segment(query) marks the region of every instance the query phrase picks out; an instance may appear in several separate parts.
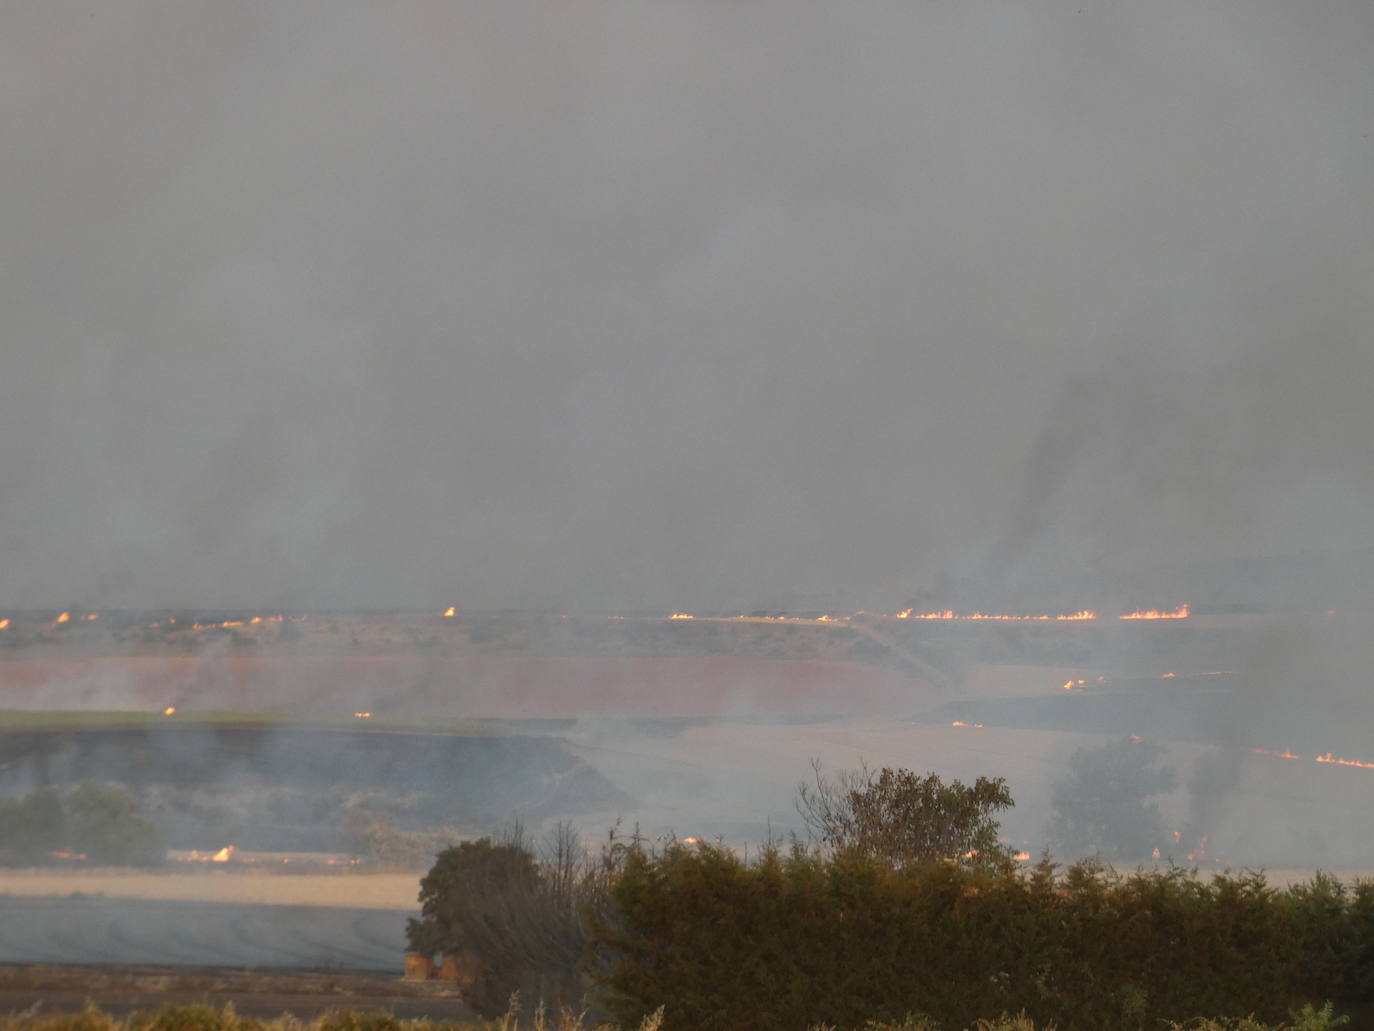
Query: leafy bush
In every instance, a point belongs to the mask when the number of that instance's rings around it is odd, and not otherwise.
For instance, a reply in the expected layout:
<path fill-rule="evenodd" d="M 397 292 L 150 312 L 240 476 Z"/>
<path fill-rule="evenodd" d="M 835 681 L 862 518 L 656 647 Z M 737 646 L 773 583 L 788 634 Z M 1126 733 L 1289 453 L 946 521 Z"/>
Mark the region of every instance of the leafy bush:
<path fill-rule="evenodd" d="M 825 857 L 796 846 L 788 855 L 771 849 L 752 865 L 722 848 L 671 846 L 659 857 L 633 851 L 612 885 L 612 907 L 592 924 L 593 968 L 611 1014 L 630 1024 L 664 1004 L 666 1029 L 710 1028 L 788 1031 L 804 1027 L 861 1028 L 872 1021 L 966 1027 L 988 1013 L 1025 1011 L 1026 1019 L 1068 1031 L 1151 1029 L 1204 1014 L 1249 1014 L 1273 1022 L 1311 998 L 1362 1001 L 1351 991 L 1352 956 L 1365 956 L 1374 939 L 1350 922 L 1359 896 L 1341 896 L 1341 919 L 1333 922 L 1300 893 L 1277 893 L 1257 873 L 1204 881 L 1180 869 L 1119 875 L 1089 861 L 1060 871 L 1047 861 L 1028 871 L 938 863 L 898 866 L 852 850 Z"/>
<path fill-rule="evenodd" d="M 1007 852 L 998 842 L 998 824 L 993 815 L 1014 805 L 1004 778 L 980 778 L 970 787 L 956 780 L 947 785 L 933 772 L 922 777 L 907 769 L 886 767 L 876 771 L 865 766 L 827 779 L 818 761 L 813 763 L 814 784 L 801 783 L 797 792 L 797 807 L 811 834 L 833 850 L 852 850 L 898 865 L 944 860 L 966 865 L 994 865 L 1007 860 Z"/>
<path fill-rule="evenodd" d="M 348 1009 L 325 1014 L 317 1021 L 314 1031 L 403 1031 L 405 1023 L 391 1013 L 380 1011 L 358 1011 Z"/>
<path fill-rule="evenodd" d="M 130 1031 L 239 1031 L 241 1022 L 232 1004 L 217 1009 L 207 1004 L 190 1004 L 186 1005 L 166 1005 L 154 1010 L 131 1015 L 128 1024 Z"/>

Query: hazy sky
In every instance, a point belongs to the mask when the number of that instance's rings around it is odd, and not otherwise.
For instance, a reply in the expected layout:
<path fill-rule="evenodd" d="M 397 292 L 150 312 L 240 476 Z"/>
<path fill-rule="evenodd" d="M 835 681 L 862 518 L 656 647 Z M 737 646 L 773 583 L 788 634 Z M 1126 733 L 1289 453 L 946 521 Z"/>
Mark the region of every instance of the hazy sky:
<path fill-rule="evenodd" d="M 13 1 L 0 5 L 0 340 L 0 603 L 110 604 L 754 606 L 794 597 L 891 605 L 934 580 L 1374 545 L 1374 4 L 1241 0 L 1112 3 L 753 0 L 210 3 Z"/>

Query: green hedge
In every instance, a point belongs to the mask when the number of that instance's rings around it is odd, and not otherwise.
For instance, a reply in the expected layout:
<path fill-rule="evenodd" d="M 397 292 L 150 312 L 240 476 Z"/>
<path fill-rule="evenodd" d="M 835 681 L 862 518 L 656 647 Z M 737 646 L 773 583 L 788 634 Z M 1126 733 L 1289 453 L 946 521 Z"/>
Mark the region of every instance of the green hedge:
<path fill-rule="evenodd" d="M 900 869 L 854 854 L 822 858 L 798 848 L 786 855 L 773 850 L 752 864 L 721 848 L 675 846 L 656 856 L 637 851 L 628 855 L 612 889 L 611 916 L 591 921 L 593 972 L 616 1019 L 630 1025 L 664 1005 L 667 1031 L 704 1028 L 791 1031 L 823 1024 L 841 1029 L 921 1017 L 946 1028 L 965 1028 L 991 1013 L 1024 1011 L 1037 1025 L 1052 1023 L 1061 1031 L 1131 1031 L 1218 1014 L 1252 1014 L 1264 1021 L 1280 1020 L 1303 1003 L 1335 998 L 1343 1007 L 1369 1001 L 1374 983 L 1374 885 L 1361 884 L 1348 891 L 1329 878 L 1280 893 L 1256 873 L 1202 880 L 1181 869 L 1118 875 L 1084 863 L 1060 872 L 1047 861 L 1027 871 L 967 870 L 945 863 Z"/>

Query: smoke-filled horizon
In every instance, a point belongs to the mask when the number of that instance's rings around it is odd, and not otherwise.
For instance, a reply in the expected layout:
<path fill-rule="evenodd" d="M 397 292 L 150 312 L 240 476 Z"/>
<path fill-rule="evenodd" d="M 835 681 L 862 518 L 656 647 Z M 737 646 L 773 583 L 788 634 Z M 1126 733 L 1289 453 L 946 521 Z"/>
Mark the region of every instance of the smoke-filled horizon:
<path fill-rule="evenodd" d="M 879 607 L 946 583 L 1001 582 L 1373 546 L 1374 200 L 1374 8 L 1357 0 L 1301 9 L 1282 3 L 830 4 L 804 0 L 243 5 L 137 2 L 14 4 L 1 15 L 5 342 L 0 370 L 0 598 L 12 604 L 323 606 L 761 606 L 801 601 Z"/>

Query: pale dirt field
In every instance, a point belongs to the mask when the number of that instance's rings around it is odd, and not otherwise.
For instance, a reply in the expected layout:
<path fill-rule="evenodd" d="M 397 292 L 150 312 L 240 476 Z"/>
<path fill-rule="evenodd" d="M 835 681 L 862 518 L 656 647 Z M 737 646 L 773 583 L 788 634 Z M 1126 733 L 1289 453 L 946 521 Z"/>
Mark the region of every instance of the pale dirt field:
<path fill-rule="evenodd" d="M 0 896 L 23 897 L 97 895 L 115 899 L 137 899 L 402 910 L 417 909 L 420 873 L 271 874 L 255 871 L 138 872 L 100 868 L 58 871 L 42 869 L 0 870 Z"/>

